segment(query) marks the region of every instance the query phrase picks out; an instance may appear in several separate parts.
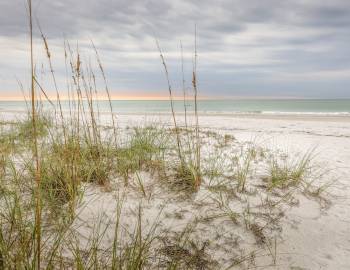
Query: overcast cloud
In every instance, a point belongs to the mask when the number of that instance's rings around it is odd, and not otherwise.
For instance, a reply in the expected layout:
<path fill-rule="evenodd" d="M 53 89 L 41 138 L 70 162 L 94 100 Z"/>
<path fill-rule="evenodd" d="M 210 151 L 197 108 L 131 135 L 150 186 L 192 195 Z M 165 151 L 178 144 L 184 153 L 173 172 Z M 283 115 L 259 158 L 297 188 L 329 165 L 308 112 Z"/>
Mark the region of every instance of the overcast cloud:
<path fill-rule="evenodd" d="M 67 38 L 73 45 L 78 41 L 85 62 L 94 55 L 90 49 L 90 40 L 93 40 L 98 49 L 106 70 L 109 85 L 114 95 L 136 95 L 165 94 L 166 84 L 154 37 L 158 38 L 169 65 L 172 82 L 176 88 L 181 82 L 180 39 L 184 45 L 185 55 L 185 68 L 190 75 L 195 23 L 198 30 L 198 71 L 200 91 L 203 96 L 224 97 L 244 96 L 334 98 L 350 97 L 350 0 L 344 0 L 218 0 L 214 1 L 204 0 L 199 1 L 189 0 L 133 0 L 33 0 L 34 14 L 48 39 L 52 51 L 55 70 L 58 80 L 63 81 L 65 75 L 64 68 L 63 40 Z M 0 97 L 20 95 L 15 77 L 28 84 L 28 26 L 25 0 L 0 0 Z M 36 27 L 35 35 L 36 39 L 35 46 L 37 70 L 47 61 L 42 57 L 43 47 Z M 47 88 L 51 87 L 47 77 L 41 76 Z"/>

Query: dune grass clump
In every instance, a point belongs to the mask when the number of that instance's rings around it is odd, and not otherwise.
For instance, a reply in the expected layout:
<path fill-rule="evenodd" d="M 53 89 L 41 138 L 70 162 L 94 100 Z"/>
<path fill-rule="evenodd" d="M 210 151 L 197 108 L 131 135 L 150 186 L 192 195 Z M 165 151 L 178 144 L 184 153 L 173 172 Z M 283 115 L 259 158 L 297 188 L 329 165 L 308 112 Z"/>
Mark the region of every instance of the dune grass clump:
<path fill-rule="evenodd" d="M 313 152 L 309 151 L 300 158 L 295 158 L 297 159 L 291 161 L 290 159 L 278 160 L 276 158 L 272 158 L 269 165 L 269 176 L 267 179 L 269 185 L 269 189 L 278 188 L 286 188 L 292 186 L 296 186 L 305 180 L 310 173 L 312 169 L 312 164 L 311 164 L 313 156 Z"/>
<path fill-rule="evenodd" d="M 42 160 L 41 167 L 42 187 L 43 197 L 47 199 L 47 201 L 51 203 L 55 206 L 60 204 L 60 207 L 66 203 L 71 201 L 75 198 L 77 191 L 77 185 L 75 182 L 74 175 L 72 175 L 70 168 L 66 165 L 62 159 L 58 159 L 57 156 L 52 156 L 44 160 Z"/>
<path fill-rule="evenodd" d="M 18 152 L 22 149 L 27 148 L 31 143 L 34 135 L 32 125 L 32 119 L 30 118 L 30 114 L 27 114 L 25 119 L 20 120 L 12 122 L 9 122 L 5 124 L 0 126 L 0 152 L 1 154 Z M 43 138 L 48 135 L 49 129 L 52 125 L 52 120 L 48 117 L 38 116 L 37 123 L 37 138 Z"/>
<path fill-rule="evenodd" d="M 67 143 L 57 142 L 53 142 L 49 150 L 52 153 L 47 162 L 51 167 L 62 168 L 62 172 L 68 172 L 70 177 L 67 179 L 75 179 L 77 185 L 84 182 L 93 183 L 100 185 L 108 184 L 110 174 L 112 173 L 113 169 L 116 151 L 106 143 L 91 144 L 91 143 L 84 141 L 77 142 L 75 139 L 71 139 L 65 142 Z"/>
<path fill-rule="evenodd" d="M 36 220 L 34 219 L 36 208 L 36 193 L 33 189 L 33 181 L 35 176 L 29 181 L 25 166 L 20 169 L 15 167 L 12 161 L 8 161 L 8 172 L 4 180 L 2 193 L 0 197 L 0 269 L 34 269 L 36 249 L 36 236 L 33 234 L 36 227 Z M 53 215 L 58 208 L 65 209 L 64 205 L 59 201 L 51 201 L 49 204 L 46 196 L 42 196 L 40 208 L 43 214 L 41 217 L 41 238 L 44 244 L 41 247 L 41 253 L 47 266 L 53 256 L 58 256 L 58 245 L 63 236 L 63 232 L 71 222 L 66 223 L 71 215 L 69 211 L 60 211 L 59 215 Z M 42 194 L 54 192 L 46 187 Z M 54 203 L 56 208 L 52 207 Z"/>
<path fill-rule="evenodd" d="M 77 203 L 82 193 L 82 183 L 92 183 L 106 187 L 109 185 L 111 177 L 115 169 L 115 150 L 106 142 L 95 144 L 88 140 L 74 136 L 67 137 L 63 139 L 59 130 L 53 130 L 49 129 L 50 136 L 45 138 L 40 145 L 40 166 L 41 188 L 41 196 L 45 203 L 49 205 L 52 211 L 65 209 L 66 205 L 73 209 Z M 24 158 L 23 177 L 30 184 L 35 177 L 36 170 L 32 162 Z"/>
<path fill-rule="evenodd" d="M 164 156 L 170 144 L 169 140 L 170 138 L 166 131 L 164 129 L 150 126 L 151 127 L 139 128 L 135 128 L 130 140 L 129 148 L 133 150 L 136 154 L 137 153 L 140 165 L 148 162 L 154 160 L 164 160 Z"/>
<path fill-rule="evenodd" d="M 0 154 L 2 158 L 11 153 L 15 152 L 17 144 L 19 144 L 15 141 L 17 140 L 17 133 L 15 129 L 13 128 L 13 124 L 8 124 L 5 126 L 1 126 L 0 129 Z"/>
<path fill-rule="evenodd" d="M 203 162 L 205 165 L 203 169 L 203 175 L 204 175 L 209 178 L 209 184 L 208 182 L 209 186 L 213 180 L 217 179 L 224 176 L 224 172 L 226 164 L 225 165 L 226 160 L 226 156 L 224 156 L 221 152 L 216 150 L 215 152 L 211 153 L 209 153 L 209 155 Z"/>
<path fill-rule="evenodd" d="M 159 222 L 157 217 L 148 229 L 144 229 L 142 221 L 142 209 L 140 205 L 136 216 L 134 229 L 122 227 L 120 217 L 122 206 L 118 199 L 117 217 L 115 221 L 107 220 L 101 217 L 85 228 L 90 231 L 87 240 L 83 242 L 81 236 L 71 224 L 78 220 L 72 208 L 65 209 L 61 202 L 57 201 L 56 208 L 61 207 L 60 215 L 52 216 L 54 210 L 51 204 L 46 204 L 45 195 L 42 200 L 41 237 L 43 243 L 41 250 L 41 265 L 45 265 L 44 269 L 99 269 L 103 268 L 112 269 L 144 269 L 148 267 L 155 255 L 151 253 L 153 243 L 158 235 L 156 231 Z M 3 207 L 0 211 L 0 269 L 36 269 L 33 265 L 33 256 L 35 256 L 35 239 L 32 234 L 35 227 L 33 201 L 35 194 L 20 193 L 17 186 L 0 198 L 0 202 Z M 106 243 L 106 231 L 114 225 L 114 233 Z M 50 187 L 46 186 L 44 191 L 49 192 Z M 25 195 L 27 200 L 22 200 Z"/>
<path fill-rule="evenodd" d="M 178 165 L 174 167 L 174 178 L 172 179 L 171 186 L 176 188 L 176 190 L 180 191 L 189 191 L 193 192 L 198 191 L 198 178 L 200 177 L 198 174 L 198 170 L 197 172 L 196 167 L 191 164 L 178 164 Z"/>
<path fill-rule="evenodd" d="M 148 171 L 155 171 L 160 169 L 164 166 L 165 154 L 169 146 L 169 134 L 163 129 L 151 126 L 147 127 L 137 127 L 133 129 L 127 140 L 116 152 L 116 167 L 117 173 L 121 175 L 127 184 L 129 175 L 134 173 L 142 169 Z"/>
<path fill-rule="evenodd" d="M 25 141 L 32 140 L 32 139 L 34 135 L 32 126 L 33 124 L 29 114 L 27 118 L 28 119 L 26 119 L 19 121 L 15 128 L 15 132 L 17 133 L 17 140 L 21 141 L 21 142 Z M 39 138 L 45 137 L 48 133 L 48 129 L 53 125 L 52 120 L 48 117 L 42 115 L 44 114 L 38 114 L 36 118 L 36 136 Z"/>
<path fill-rule="evenodd" d="M 187 185 L 192 185 L 195 190 L 199 190 L 202 181 L 201 164 L 201 146 L 198 110 L 198 94 L 197 71 L 197 39 L 196 28 L 195 26 L 194 54 L 191 86 L 193 91 L 194 117 L 194 127 L 188 126 L 188 113 L 186 107 L 186 95 L 184 75 L 183 60 L 182 43 L 181 46 L 182 78 L 183 101 L 185 116 L 185 131 L 190 130 L 196 135 L 190 141 L 188 137 L 186 142 L 181 136 L 181 128 L 176 117 L 176 113 L 174 107 L 173 89 L 170 80 L 168 68 L 164 56 L 157 39 L 156 42 L 163 67 L 167 84 L 172 118 L 176 139 L 176 149 L 179 166 L 175 169 L 179 182 L 188 181 Z"/>
<path fill-rule="evenodd" d="M 237 182 L 237 187 L 238 191 L 243 192 L 245 191 L 246 187 L 246 183 L 248 179 L 250 171 L 251 171 L 252 164 L 256 157 L 256 151 L 254 147 L 255 146 L 250 146 L 246 149 L 242 148 L 239 155 L 234 156 L 232 160 L 233 164 L 232 163 L 234 174 L 234 178 Z"/>
<path fill-rule="evenodd" d="M 81 171 L 81 181 L 95 183 L 99 185 L 107 185 L 113 172 L 115 164 L 115 150 L 110 148 L 110 146 L 106 145 L 94 145 L 87 144 L 80 146 L 80 154 L 78 162 L 79 162 L 78 167 Z"/>
<path fill-rule="evenodd" d="M 6 172 L 6 167 L 7 163 L 6 156 L 4 154 L 0 154 L 0 180 L 1 182 Z"/>
<path fill-rule="evenodd" d="M 32 229 L 34 224 L 28 213 L 24 211 L 24 208 L 31 208 L 30 204 L 23 205 L 23 201 L 17 193 L 7 191 L 5 194 L 2 194 L 0 202 L 1 203 L 0 220 L 0 269 L 23 269 L 30 266 L 32 262 L 31 258 L 33 247 L 34 249 L 33 233 Z"/>
<path fill-rule="evenodd" d="M 246 187 L 246 183 L 248 176 L 250 170 L 251 164 L 252 159 L 250 155 L 246 155 L 243 159 L 244 160 L 240 161 L 236 160 L 236 168 L 234 176 L 237 181 L 238 185 L 237 187 L 239 191 L 243 192 L 244 191 Z"/>

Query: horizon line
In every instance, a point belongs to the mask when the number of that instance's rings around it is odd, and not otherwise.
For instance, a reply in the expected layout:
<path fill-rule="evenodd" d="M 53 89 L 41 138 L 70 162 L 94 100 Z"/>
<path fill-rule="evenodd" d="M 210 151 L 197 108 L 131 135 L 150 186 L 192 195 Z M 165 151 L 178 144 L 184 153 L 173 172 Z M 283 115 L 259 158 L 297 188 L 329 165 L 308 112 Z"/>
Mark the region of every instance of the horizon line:
<path fill-rule="evenodd" d="M 225 96 L 215 97 L 205 96 L 203 97 L 198 97 L 197 100 L 200 101 L 212 101 L 235 100 L 333 100 L 350 99 L 350 97 L 295 97 L 285 96 L 287 97 L 279 96 Z M 170 97 L 162 96 L 157 97 L 153 96 L 121 97 L 117 97 L 115 96 L 110 99 L 112 101 L 170 101 Z M 27 101 L 28 97 L 24 98 L 24 97 L 0 97 L 0 101 Z M 109 101 L 108 97 L 98 97 L 93 100 L 104 101 Z M 183 101 L 183 97 L 178 96 L 171 98 L 175 101 Z M 66 97 L 59 98 L 61 101 L 78 100 L 76 99 L 70 99 Z M 49 97 L 49 101 L 58 101 L 57 97 Z M 186 100 L 191 101 L 195 100 L 192 96 L 186 98 Z M 36 98 L 36 100 L 48 101 L 45 97 L 40 99 Z M 87 98 L 83 98 L 83 100 L 87 100 Z"/>

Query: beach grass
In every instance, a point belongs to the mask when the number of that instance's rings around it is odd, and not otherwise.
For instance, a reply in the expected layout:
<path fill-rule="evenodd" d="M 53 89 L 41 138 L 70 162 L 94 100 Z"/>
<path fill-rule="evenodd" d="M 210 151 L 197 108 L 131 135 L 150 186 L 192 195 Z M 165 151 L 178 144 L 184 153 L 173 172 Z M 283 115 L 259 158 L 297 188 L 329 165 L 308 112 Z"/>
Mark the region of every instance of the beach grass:
<path fill-rule="evenodd" d="M 64 47 L 66 68 L 71 72 L 67 75 L 68 110 L 62 109 L 61 94 L 58 88 L 48 40 L 41 31 L 51 77 L 56 93 L 56 101 L 50 100 L 35 73 L 35 51 L 33 44 L 32 1 L 28 0 L 30 30 L 31 82 L 30 109 L 22 120 L 0 124 L 0 269 L 233 269 L 237 267 L 251 267 L 259 257 L 271 257 L 271 265 L 276 264 L 276 252 L 272 252 L 271 239 L 276 239 L 270 231 L 280 231 L 280 221 L 284 213 L 278 206 L 290 204 L 297 186 L 306 187 L 308 173 L 312 168 L 312 153 L 307 153 L 299 159 L 287 163 L 274 153 L 265 153 L 253 145 L 238 142 L 231 133 L 223 135 L 201 129 L 198 108 L 197 55 L 197 34 L 195 33 L 195 46 L 191 85 L 195 109 L 192 116 L 186 110 L 186 101 L 189 97 L 183 78 L 184 125 L 181 125 L 173 106 L 173 92 L 164 55 L 157 43 L 167 82 L 172 122 L 172 126 L 167 126 L 162 123 L 120 129 L 112 104 L 104 69 L 96 47 L 92 44 L 99 74 L 95 73 L 91 65 L 83 66 L 78 48 L 74 51 L 67 40 Z M 103 122 L 97 96 L 106 94 L 109 105 L 108 120 Z M 267 178 L 262 179 L 254 173 L 259 166 L 266 167 Z M 46 117 L 44 102 L 49 104 L 53 118 Z M 99 87 L 94 79 L 100 75 L 105 85 Z M 256 239 L 254 244 L 238 246 L 246 240 Z M 267 251 L 269 255 L 261 254 L 261 250 Z M 108 207 L 104 212 L 104 200 Z M 195 125 L 190 125 L 191 116 Z"/>

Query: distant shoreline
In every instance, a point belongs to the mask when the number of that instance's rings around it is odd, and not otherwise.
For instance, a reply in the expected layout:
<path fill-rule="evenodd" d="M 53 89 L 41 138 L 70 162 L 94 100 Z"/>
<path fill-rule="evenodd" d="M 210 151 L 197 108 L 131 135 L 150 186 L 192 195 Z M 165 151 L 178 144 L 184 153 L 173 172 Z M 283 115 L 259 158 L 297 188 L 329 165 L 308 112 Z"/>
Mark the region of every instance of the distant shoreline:
<path fill-rule="evenodd" d="M 201 97 L 197 99 L 199 102 L 206 101 L 204 102 L 211 101 L 270 101 L 341 101 L 346 100 L 350 101 L 350 97 L 346 97 L 342 98 L 341 97 L 329 98 L 319 98 L 297 97 L 219 97 L 215 98 L 207 97 Z M 151 98 L 143 97 L 145 98 L 112 98 L 111 101 L 124 102 L 156 102 L 169 101 L 169 97 Z M 20 98 L 8 98 L 0 97 L 0 102 L 20 102 L 24 101 L 22 97 Z M 174 96 L 172 100 L 183 102 L 183 97 L 181 96 Z M 100 99 L 96 99 L 97 101 L 108 102 L 108 98 L 102 98 Z M 186 100 L 189 101 L 194 101 L 193 97 L 187 95 Z M 50 101 L 57 102 L 57 97 L 50 97 Z M 65 102 L 73 99 L 65 98 L 61 98 L 61 101 Z M 43 102 L 47 102 L 47 100 L 43 100 Z"/>
<path fill-rule="evenodd" d="M 327 122 L 350 122 L 350 113 L 344 112 L 337 112 L 333 113 L 331 112 L 199 112 L 199 115 L 203 117 L 218 117 L 248 119 L 276 120 L 308 121 Z M 119 112 L 115 111 L 113 115 L 120 116 L 170 116 L 172 112 Z M 1 117 L 7 114 L 13 114 L 18 115 L 25 114 L 27 110 L 2 110 L 0 107 L 0 117 Z M 109 115 L 111 112 L 100 112 L 101 115 Z M 184 116 L 184 112 L 177 112 L 176 114 L 180 116 Z M 191 115 L 194 113 L 190 111 L 187 115 Z M 70 112 L 66 111 L 64 113 L 68 114 Z"/>

